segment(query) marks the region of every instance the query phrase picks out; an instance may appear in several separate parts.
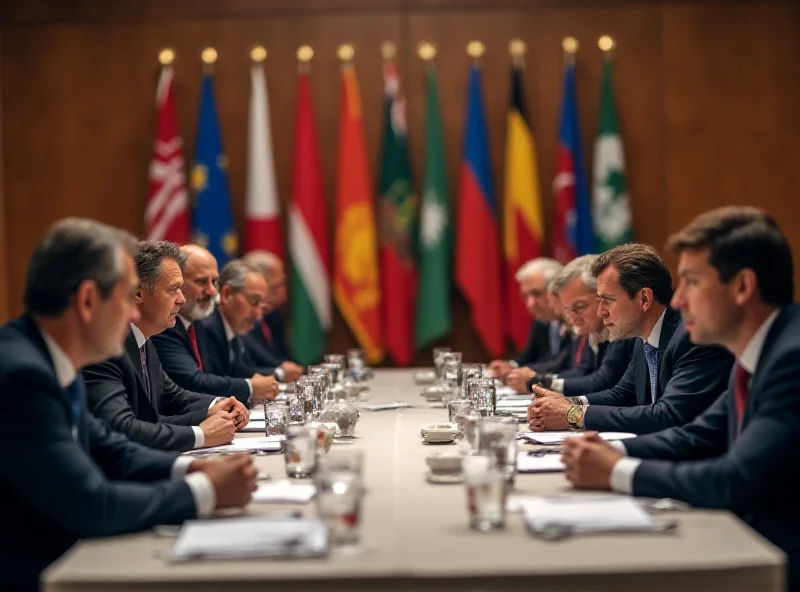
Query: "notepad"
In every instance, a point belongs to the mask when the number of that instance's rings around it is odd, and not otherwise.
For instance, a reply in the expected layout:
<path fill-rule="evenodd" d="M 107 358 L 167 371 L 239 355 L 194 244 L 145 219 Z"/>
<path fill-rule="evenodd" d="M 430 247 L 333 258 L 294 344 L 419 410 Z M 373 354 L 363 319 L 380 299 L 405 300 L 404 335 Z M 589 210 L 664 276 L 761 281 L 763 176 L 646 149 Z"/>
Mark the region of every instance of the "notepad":
<path fill-rule="evenodd" d="M 185 523 L 168 555 L 169 559 L 176 561 L 185 561 L 195 559 L 217 559 L 283 557 L 304 558 L 326 556 L 329 550 L 328 531 L 322 522 L 316 519 L 298 519 L 252 516 L 254 517 L 189 521 Z"/>
<path fill-rule="evenodd" d="M 524 439 L 532 443 L 546 445 L 562 444 L 567 438 L 580 436 L 582 432 L 570 431 L 552 431 L 548 432 L 522 432 L 518 434 L 518 438 Z M 599 436 L 607 441 L 621 440 L 635 437 L 637 434 L 621 432 L 600 432 Z"/>
<path fill-rule="evenodd" d="M 506 385 L 496 386 L 495 393 L 498 398 L 518 394 L 515 389 Z"/>
<path fill-rule="evenodd" d="M 565 469 L 565 465 L 561 462 L 559 453 L 552 453 L 539 456 L 530 455 L 525 452 L 520 452 L 517 457 L 517 472 L 522 473 L 560 472 Z"/>
<path fill-rule="evenodd" d="M 282 450 L 282 443 L 285 439 L 285 436 L 274 436 L 255 438 L 235 438 L 233 442 L 229 444 L 189 451 L 184 454 L 195 455 L 209 453 L 228 453 L 247 452 L 251 453 L 260 451 L 269 452 L 277 452 Z"/>
<path fill-rule="evenodd" d="M 257 489 L 252 496 L 252 501 L 256 503 L 307 503 L 314 497 L 316 490 L 315 485 L 304 483 L 297 483 L 287 480 L 283 480 L 272 483 L 260 483 Z"/>
<path fill-rule="evenodd" d="M 527 525 L 534 531 L 539 531 L 552 526 L 566 527 L 572 532 L 592 532 L 652 529 L 654 525 L 653 517 L 633 498 L 621 496 L 578 496 L 553 497 L 533 497 L 525 499 L 521 503 Z"/>
<path fill-rule="evenodd" d="M 364 410 L 371 411 L 392 410 L 391 409 L 409 408 L 413 406 L 409 403 L 401 402 L 392 402 L 394 403 L 378 404 L 361 404 L 359 407 Z"/>
<path fill-rule="evenodd" d="M 265 420 L 265 413 L 263 407 L 256 409 L 251 409 L 249 415 L 250 420 Z"/>
<path fill-rule="evenodd" d="M 250 421 L 245 427 L 238 430 L 239 433 L 265 433 L 266 429 L 266 421 L 262 419 L 255 419 L 255 420 L 251 417 Z"/>

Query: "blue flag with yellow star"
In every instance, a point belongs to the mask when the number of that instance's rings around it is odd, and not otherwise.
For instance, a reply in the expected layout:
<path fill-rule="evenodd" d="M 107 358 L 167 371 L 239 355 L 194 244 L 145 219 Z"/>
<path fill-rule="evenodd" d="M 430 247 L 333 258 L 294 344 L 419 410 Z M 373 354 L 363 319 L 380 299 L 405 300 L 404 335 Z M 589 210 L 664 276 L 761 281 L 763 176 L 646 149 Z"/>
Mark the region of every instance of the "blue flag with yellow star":
<path fill-rule="evenodd" d="M 201 102 L 196 143 L 195 162 L 192 172 L 192 184 L 195 194 L 195 202 L 193 222 L 193 238 L 196 243 L 208 249 L 216 259 L 220 268 L 238 254 L 238 239 L 234 226 L 227 177 L 227 160 L 224 154 L 215 101 L 212 75 L 206 72 L 203 76 Z"/>

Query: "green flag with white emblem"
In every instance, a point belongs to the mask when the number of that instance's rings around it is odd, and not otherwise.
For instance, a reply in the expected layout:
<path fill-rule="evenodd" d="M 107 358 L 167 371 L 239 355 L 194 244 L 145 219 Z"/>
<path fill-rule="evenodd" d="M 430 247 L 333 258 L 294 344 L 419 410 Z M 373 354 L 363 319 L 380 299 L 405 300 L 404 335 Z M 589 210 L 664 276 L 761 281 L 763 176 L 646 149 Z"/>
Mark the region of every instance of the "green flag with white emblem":
<path fill-rule="evenodd" d="M 452 324 L 451 312 L 452 258 L 452 226 L 446 176 L 446 163 L 441 119 L 439 109 L 438 86 L 436 70 L 432 61 L 427 61 L 427 100 L 424 177 L 419 228 L 419 275 L 415 338 L 417 349 L 427 345 L 450 332 Z"/>
<path fill-rule="evenodd" d="M 595 144 L 593 197 L 592 202 L 595 237 L 597 252 L 602 252 L 624 243 L 634 241 L 630 203 L 625 176 L 625 168 L 622 142 L 619 133 L 613 90 L 613 58 L 610 53 L 606 59 L 602 76 L 599 127 L 598 135 Z"/>

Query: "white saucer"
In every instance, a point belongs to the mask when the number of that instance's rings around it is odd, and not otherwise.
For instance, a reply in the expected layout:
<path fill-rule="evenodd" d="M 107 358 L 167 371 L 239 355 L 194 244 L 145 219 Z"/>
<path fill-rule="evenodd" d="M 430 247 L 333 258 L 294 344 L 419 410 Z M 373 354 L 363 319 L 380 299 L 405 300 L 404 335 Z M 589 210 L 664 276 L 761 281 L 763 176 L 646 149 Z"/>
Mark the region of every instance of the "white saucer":
<path fill-rule="evenodd" d="M 456 484 L 463 483 L 463 473 L 434 473 L 428 470 L 425 474 L 426 481 L 433 484 Z"/>

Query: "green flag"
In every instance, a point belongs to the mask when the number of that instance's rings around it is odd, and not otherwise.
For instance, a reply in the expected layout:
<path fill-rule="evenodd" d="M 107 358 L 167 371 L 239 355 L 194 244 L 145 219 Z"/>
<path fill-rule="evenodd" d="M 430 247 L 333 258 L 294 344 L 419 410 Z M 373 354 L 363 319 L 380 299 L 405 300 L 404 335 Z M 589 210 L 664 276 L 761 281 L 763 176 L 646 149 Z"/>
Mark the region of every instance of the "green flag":
<path fill-rule="evenodd" d="M 633 230 L 629 196 L 627 190 L 622 142 L 619 134 L 615 104 L 612 86 L 613 76 L 613 58 L 609 55 L 606 60 L 602 76 L 599 127 L 595 148 L 593 199 L 593 217 L 597 251 L 602 252 L 624 243 L 633 241 Z"/>
<path fill-rule="evenodd" d="M 452 226 L 446 176 L 446 162 L 441 119 L 439 111 L 438 85 L 435 67 L 431 61 L 427 64 L 427 100 L 424 178 L 422 193 L 419 238 L 419 285 L 415 333 L 416 347 L 420 348 L 449 333 L 452 326 L 451 309 L 452 261 Z"/>

